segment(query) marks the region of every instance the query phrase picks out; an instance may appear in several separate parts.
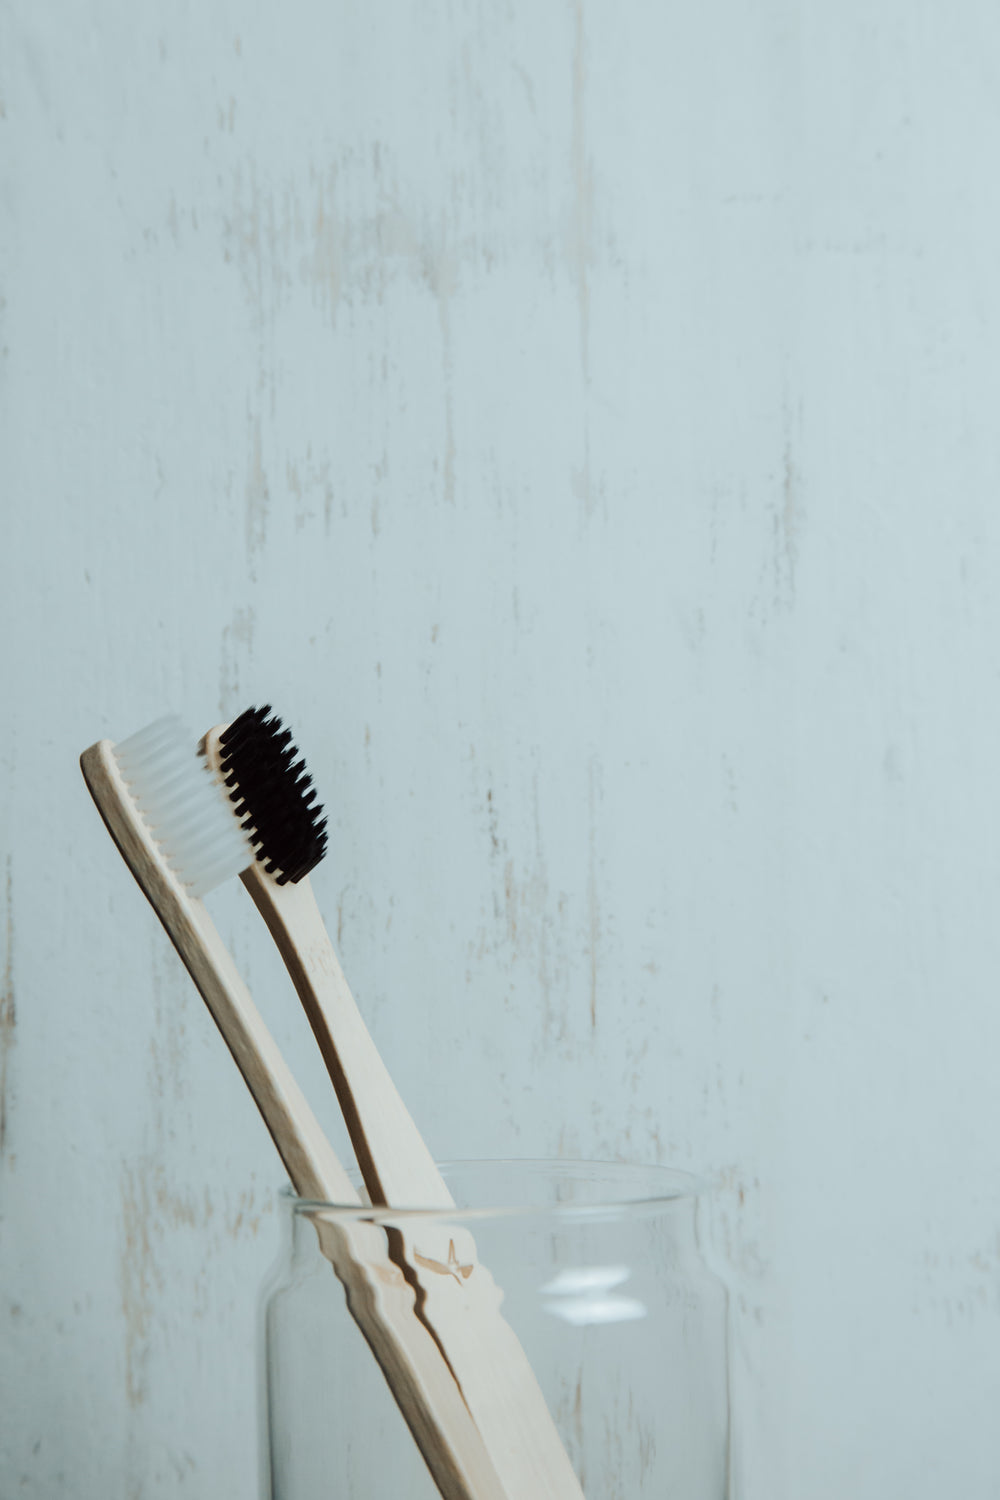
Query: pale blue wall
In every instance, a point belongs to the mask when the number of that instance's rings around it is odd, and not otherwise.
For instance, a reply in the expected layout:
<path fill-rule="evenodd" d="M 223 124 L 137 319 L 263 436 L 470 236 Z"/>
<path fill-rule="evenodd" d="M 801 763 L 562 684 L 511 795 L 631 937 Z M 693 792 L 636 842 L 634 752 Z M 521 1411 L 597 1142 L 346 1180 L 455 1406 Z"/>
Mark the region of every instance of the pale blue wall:
<path fill-rule="evenodd" d="M 205 1013 L 98 824 L 75 765 L 83 746 L 179 708 L 196 729 L 269 696 L 295 724 L 331 810 L 331 852 L 315 883 L 373 1031 L 438 1153 L 620 1155 L 701 1168 L 717 1183 L 713 1243 L 733 1286 L 742 1466 L 751 1500 L 986 1500 L 1000 1483 L 1000 1178 L 997 1141 L 1000 671 L 1000 14 L 991 3 L 535 3 L 200 5 L 7 0 L 0 53 L 3 310 L 4 980 L 0 1057 L 6 1124 L 0 1180 L 0 1490 L 5 1495 L 245 1499 L 254 1485 L 253 1299 L 276 1246 L 277 1158 Z M 318 1100 L 324 1080 L 265 941 L 236 889 L 212 905 L 292 1060 Z"/>

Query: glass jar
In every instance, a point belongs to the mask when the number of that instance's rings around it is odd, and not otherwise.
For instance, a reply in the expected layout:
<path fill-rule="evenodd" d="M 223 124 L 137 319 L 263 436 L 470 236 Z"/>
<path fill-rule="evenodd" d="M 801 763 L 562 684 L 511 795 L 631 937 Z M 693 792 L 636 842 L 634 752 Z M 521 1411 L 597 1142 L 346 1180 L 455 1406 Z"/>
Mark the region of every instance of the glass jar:
<path fill-rule="evenodd" d="M 378 1365 L 347 1307 L 344 1288 L 321 1250 L 317 1229 L 323 1221 L 372 1222 L 388 1235 L 403 1221 L 412 1244 L 420 1242 L 422 1221 L 439 1236 L 445 1220 L 460 1245 L 470 1245 L 503 1293 L 502 1312 L 526 1353 L 587 1500 L 725 1500 L 729 1493 L 729 1409 L 726 1292 L 702 1259 L 697 1236 L 698 1180 L 674 1170 L 623 1164 L 513 1161 L 445 1164 L 441 1170 L 458 1208 L 430 1213 L 315 1204 L 283 1193 L 284 1252 L 265 1295 L 264 1328 L 268 1452 L 273 1500 L 439 1500 L 438 1492 Z M 441 1274 L 463 1275 L 462 1256 L 450 1254 Z"/>

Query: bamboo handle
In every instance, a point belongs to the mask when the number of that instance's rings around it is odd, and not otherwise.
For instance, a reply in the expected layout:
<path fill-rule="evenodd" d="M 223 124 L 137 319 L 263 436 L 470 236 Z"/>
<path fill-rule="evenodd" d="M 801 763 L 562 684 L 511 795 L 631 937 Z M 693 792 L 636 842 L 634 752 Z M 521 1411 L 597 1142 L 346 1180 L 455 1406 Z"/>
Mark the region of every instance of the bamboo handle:
<path fill-rule="evenodd" d="M 405 1216 L 395 1224 L 399 1240 L 392 1250 L 410 1280 L 421 1287 L 417 1313 L 435 1337 L 449 1363 L 503 1484 L 511 1494 L 545 1500 L 583 1500 L 582 1492 L 529 1361 L 517 1337 L 500 1312 L 503 1294 L 487 1268 L 478 1261 L 474 1239 L 466 1228 L 433 1219 L 423 1221 L 416 1230 Z M 332 1078 L 371 1199 L 394 1208 L 454 1208 L 454 1200 L 402 1100 L 360 1014 L 331 943 L 307 876 L 295 884 L 279 885 L 257 861 L 240 875 L 272 934 L 293 979 Z"/>
<path fill-rule="evenodd" d="M 240 875 L 273 937 L 298 992 L 335 1087 L 371 1202 L 402 1208 L 451 1208 L 455 1204 L 436 1164 L 409 1113 L 362 1018 L 326 930 L 309 878 L 279 886 L 257 861 Z"/>
<path fill-rule="evenodd" d="M 500 1312 L 503 1294 L 486 1267 L 478 1262 L 473 1236 L 462 1227 L 427 1219 L 416 1232 L 404 1218 L 398 1222 L 394 1254 L 420 1292 L 416 1310 L 448 1360 L 502 1482 L 511 1495 L 539 1500 L 583 1500 L 581 1489 L 524 1349 Z M 395 1208 L 451 1209 L 455 1204 L 364 1023 L 327 932 L 308 877 L 281 886 L 256 860 L 240 876 L 270 931 L 296 987 L 332 1079 L 371 1200 Z M 203 739 L 209 765 L 219 773 L 221 725 Z"/>

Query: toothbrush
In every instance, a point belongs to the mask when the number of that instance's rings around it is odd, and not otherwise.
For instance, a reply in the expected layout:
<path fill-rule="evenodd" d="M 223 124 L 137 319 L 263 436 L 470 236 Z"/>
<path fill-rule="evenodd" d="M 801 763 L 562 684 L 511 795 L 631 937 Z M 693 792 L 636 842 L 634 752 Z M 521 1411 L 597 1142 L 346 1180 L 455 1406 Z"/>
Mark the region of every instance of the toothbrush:
<path fill-rule="evenodd" d="M 83 752 L 80 764 L 88 787 L 115 844 L 162 923 L 208 1007 L 245 1080 L 299 1197 L 361 1208 L 360 1200 L 262 1019 L 200 897 L 253 857 L 219 789 L 178 720 L 164 719 L 118 745 L 104 739 Z M 516 1500 L 501 1484 L 449 1368 L 414 1309 L 414 1292 L 388 1255 L 385 1233 L 372 1222 L 341 1220 L 315 1215 L 321 1249 L 345 1287 L 349 1310 L 365 1335 L 444 1500 Z"/>
<path fill-rule="evenodd" d="M 268 707 L 248 710 L 229 726 L 216 726 L 202 741 L 209 765 L 228 788 L 236 819 L 255 847 L 256 859 L 240 875 L 272 934 L 300 996 L 335 1087 L 371 1201 L 395 1208 L 454 1209 L 454 1200 L 393 1083 L 358 1010 L 320 914 L 307 874 L 326 853 L 325 819 L 290 733 Z M 409 1281 L 418 1286 L 417 1311 L 442 1348 L 503 1482 L 512 1495 L 550 1500 L 583 1500 L 582 1491 L 523 1348 L 500 1312 L 503 1293 L 477 1257 L 472 1235 L 443 1216 L 413 1231 L 406 1217 L 397 1222 L 393 1248 Z"/>

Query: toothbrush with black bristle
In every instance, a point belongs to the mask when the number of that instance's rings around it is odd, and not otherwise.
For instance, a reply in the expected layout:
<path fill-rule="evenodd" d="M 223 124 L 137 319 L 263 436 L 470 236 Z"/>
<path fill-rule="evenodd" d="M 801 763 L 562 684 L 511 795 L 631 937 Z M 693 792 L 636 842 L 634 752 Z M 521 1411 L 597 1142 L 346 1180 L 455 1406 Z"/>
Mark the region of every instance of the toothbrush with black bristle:
<path fill-rule="evenodd" d="M 393 1208 L 447 1210 L 456 1206 L 358 1011 L 307 878 L 326 852 L 326 823 L 306 766 L 283 723 L 267 705 L 246 710 L 228 726 L 216 726 L 202 741 L 208 762 L 227 789 L 236 822 L 254 847 L 256 858 L 240 875 L 271 932 L 296 987 L 333 1082 L 371 1202 Z M 504 1485 L 511 1494 L 541 1500 L 583 1500 L 582 1491 L 524 1350 L 499 1310 L 503 1294 L 477 1256 L 469 1230 L 439 1218 L 422 1222 L 416 1231 L 404 1215 L 397 1223 L 392 1247 L 406 1276 L 419 1290 L 417 1310 L 443 1350 Z"/>
<path fill-rule="evenodd" d="M 79 757 L 85 781 L 111 836 L 182 959 L 231 1052 L 281 1156 L 296 1193 L 307 1200 L 361 1208 L 360 1200 L 258 1011 L 200 897 L 253 862 L 253 849 L 232 817 L 230 804 L 178 718 L 162 719 L 117 745 L 102 739 Z M 518 1492 L 503 1485 L 438 1344 L 416 1314 L 414 1291 L 387 1253 L 386 1234 L 375 1223 L 320 1214 L 314 1217 L 321 1248 L 344 1285 L 349 1309 L 366 1337 L 444 1500 L 521 1500 Z"/>

